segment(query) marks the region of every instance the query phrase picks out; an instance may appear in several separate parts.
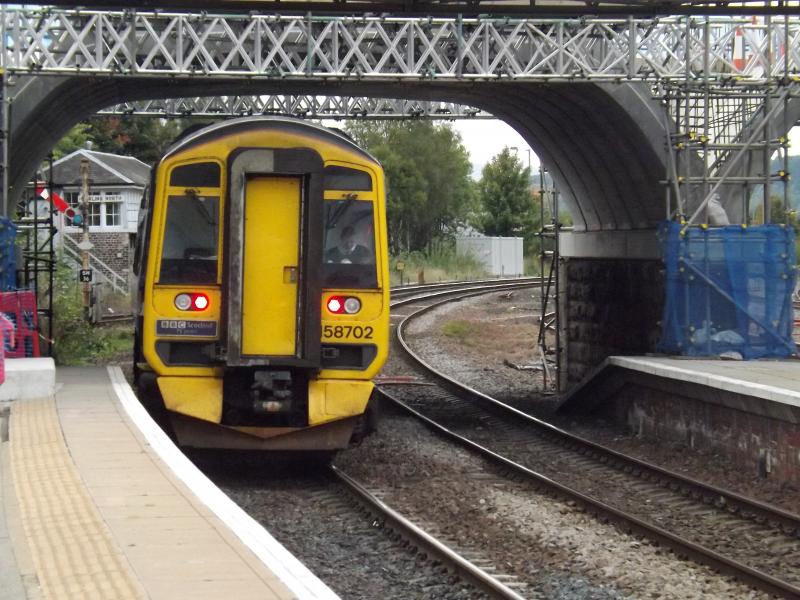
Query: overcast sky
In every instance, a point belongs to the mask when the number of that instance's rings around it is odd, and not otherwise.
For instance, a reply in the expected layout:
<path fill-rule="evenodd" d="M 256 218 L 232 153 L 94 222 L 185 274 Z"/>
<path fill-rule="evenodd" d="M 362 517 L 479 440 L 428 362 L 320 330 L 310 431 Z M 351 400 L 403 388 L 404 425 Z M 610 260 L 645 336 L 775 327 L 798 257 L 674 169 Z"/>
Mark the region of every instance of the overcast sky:
<path fill-rule="evenodd" d="M 476 120 L 470 121 L 464 120 L 452 122 L 453 127 L 461 133 L 465 145 L 470 154 L 473 167 L 473 176 L 478 177 L 484 165 L 488 162 L 506 146 L 520 148 L 518 153 L 523 162 L 524 166 L 527 162 L 527 155 L 526 151 L 529 147 L 520 135 L 512 128 L 504 122 L 499 120 Z M 800 154 L 800 126 L 795 126 L 790 133 L 790 141 L 791 145 L 789 153 L 793 155 Z M 538 168 L 539 161 L 535 154 L 531 151 L 531 163 L 534 170 Z"/>

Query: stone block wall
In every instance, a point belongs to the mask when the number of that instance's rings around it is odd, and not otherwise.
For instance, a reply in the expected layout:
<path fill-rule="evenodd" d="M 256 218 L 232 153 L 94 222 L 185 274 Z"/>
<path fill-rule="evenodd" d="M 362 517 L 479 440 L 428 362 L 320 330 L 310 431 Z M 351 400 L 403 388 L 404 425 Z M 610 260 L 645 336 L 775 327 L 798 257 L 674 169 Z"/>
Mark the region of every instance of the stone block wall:
<path fill-rule="evenodd" d="M 561 360 L 561 390 L 566 391 L 580 381 L 608 355 L 632 355 L 653 352 L 659 339 L 664 297 L 664 275 L 662 261 L 649 259 L 612 259 L 566 258 L 560 264 L 559 300 Z"/>
<path fill-rule="evenodd" d="M 640 437 L 657 443 L 662 440 L 671 443 L 681 443 L 692 449 L 716 453 L 742 472 L 796 485 L 800 483 L 800 408 L 772 403 L 720 390 L 711 390 L 670 380 L 654 380 L 639 376 L 640 382 L 632 381 L 623 386 L 601 412 Z M 708 400 L 720 395 L 726 395 L 731 403 L 741 405 L 742 410 Z M 774 416 L 761 413 L 765 404 L 770 404 L 769 408 L 780 413 Z"/>

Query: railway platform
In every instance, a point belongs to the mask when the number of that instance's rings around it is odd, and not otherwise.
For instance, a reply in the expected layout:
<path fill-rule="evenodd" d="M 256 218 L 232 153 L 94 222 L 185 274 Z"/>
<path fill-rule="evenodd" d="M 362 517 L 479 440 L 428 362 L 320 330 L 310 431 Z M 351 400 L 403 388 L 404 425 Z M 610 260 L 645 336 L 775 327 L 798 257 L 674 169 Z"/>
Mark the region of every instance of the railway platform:
<path fill-rule="evenodd" d="M 240 599 L 337 598 L 334 593 L 211 482 L 171 442 L 139 404 L 119 368 L 58 368 L 55 395 L 7 403 L 0 454 L 0 600 L 86 598 L 215 599 L 228 597 Z"/>
<path fill-rule="evenodd" d="M 723 454 L 739 467 L 794 484 L 800 483 L 800 360 L 766 360 L 738 361 L 651 356 L 611 356 L 563 398 L 559 406 L 561 412 L 587 411 L 607 417 L 639 436 L 681 442 L 693 449 L 705 449 Z"/>

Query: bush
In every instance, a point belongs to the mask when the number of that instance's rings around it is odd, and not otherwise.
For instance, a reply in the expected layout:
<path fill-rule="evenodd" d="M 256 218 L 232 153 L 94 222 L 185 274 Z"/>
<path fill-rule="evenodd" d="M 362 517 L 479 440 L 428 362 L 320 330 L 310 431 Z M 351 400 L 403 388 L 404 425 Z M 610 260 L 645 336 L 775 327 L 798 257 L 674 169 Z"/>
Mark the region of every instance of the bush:
<path fill-rule="evenodd" d="M 424 282 L 433 283 L 444 281 L 467 281 L 489 277 L 485 267 L 474 257 L 470 255 L 457 255 L 455 249 L 455 243 L 451 241 L 432 243 L 424 252 L 414 252 L 402 253 L 390 259 L 390 275 L 392 285 L 400 285 L 400 274 L 396 269 L 397 262 L 401 261 L 405 263 L 405 269 L 403 273 L 403 283 L 415 283 L 419 281 L 421 271 Z"/>
<path fill-rule="evenodd" d="M 85 319 L 82 301 L 82 291 L 74 269 L 61 262 L 57 267 L 53 293 L 54 329 L 53 357 L 58 365 L 77 365 L 107 362 L 131 351 L 133 340 L 132 325 L 94 326 Z"/>

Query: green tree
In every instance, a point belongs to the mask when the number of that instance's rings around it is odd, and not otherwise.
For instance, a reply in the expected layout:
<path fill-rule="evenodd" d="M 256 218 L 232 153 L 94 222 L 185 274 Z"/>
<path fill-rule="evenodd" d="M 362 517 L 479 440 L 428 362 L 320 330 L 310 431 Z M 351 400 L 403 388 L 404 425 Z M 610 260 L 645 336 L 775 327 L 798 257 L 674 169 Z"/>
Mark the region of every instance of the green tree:
<path fill-rule="evenodd" d="M 178 135 L 194 121 L 186 119 L 175 119 L 169 120 L 145 117 L 130 117 L 110 116 L 108 117 L 94 117 L 74 126 L 68 133 L 54 148 L 54 158 L 58 159 L 81 148 L 85 148 L 87 142 L 91 142 L 93 150 L 135 157 L 148 164 L 154 164 L 165 152 Z"/>
<path fill-rule="evenodd" d="M 494 236 L 532 236 L 539 220 L 539 208 L 533 204 L 540 201 L 537 194 L 535 200 L 530 188 L 530 169 L 523 166 L 521 160 L 506 146 L 501 152 L 497 155 L 484 167 L 478 189 L 482 213 L 478 222 L 483 233 Z"/>
<path fill-rule="evenodd" d="M 59 141 L 53 149 L 53 158 L 57 160 L 81 148 L 85 148 L 86 142 L 90 140 L 90 134 L 88 133 L 89 125 L 85 123 L 78 123 Z"/>
<path fill-rule="evenodd" d="M 383 165 L 387 181 L 387 213 L 390 249 L 394 253 L 425 250 L 432 242 L 450 236 L 456 228 L 466 223 L 475 207 L 474 185 L 470 177 L 471 166 L 468 153 L 458 133 L 446 124 L 434 124 L 429 121 L 357 121 L 347 124 L 346 131 L 356 142 L 374 155 Z"/>
<path fill-rule="evenodd" d="M 797 211 L 786 207 L 782 197 L 775 195 L 771 195 L 770 200 L 771 223 L 780 224 L 784 223 L 792 227 L 796 233 L 800 231 L 800 222 L 798 222 L 798 216 Z M 756 225 L 764 223 L 764 211 L 763 203 L 759 202 L 753 211 L 751 222 Z"/>
<path fill-rule="evenodd" d="M 87 127 L 86 132 L 93 143 L 93 149 L 99 151 L 132 156 L 148 164 L 153 164 L 162 156 L 187 123 L 182 119 L 167 120 L 154 118 L 109 116 L 111 117 L 94 117 L 86 122 Z"/>

